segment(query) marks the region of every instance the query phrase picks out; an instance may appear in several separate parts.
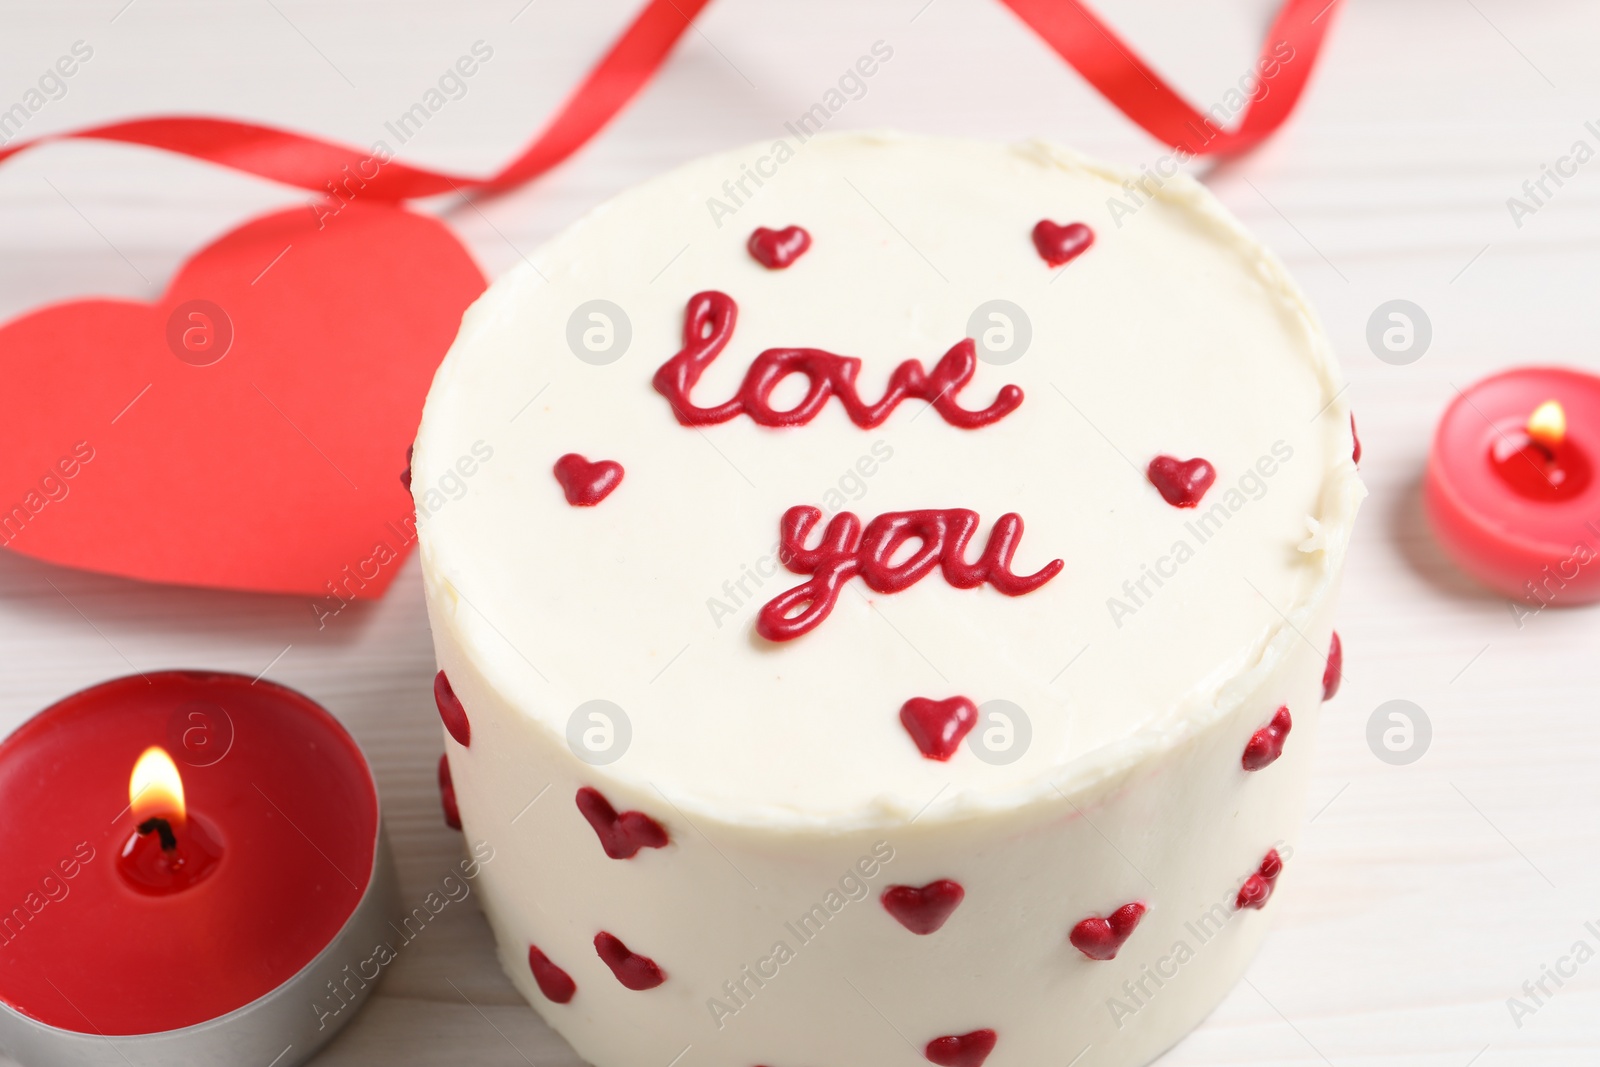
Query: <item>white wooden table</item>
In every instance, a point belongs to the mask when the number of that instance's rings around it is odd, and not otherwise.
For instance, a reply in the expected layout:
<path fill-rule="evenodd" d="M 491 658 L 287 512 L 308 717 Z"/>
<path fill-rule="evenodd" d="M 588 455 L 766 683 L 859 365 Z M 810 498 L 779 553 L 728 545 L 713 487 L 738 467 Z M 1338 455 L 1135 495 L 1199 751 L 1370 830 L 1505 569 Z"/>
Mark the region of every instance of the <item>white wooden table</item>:
<path fill-rule="evenodd" d="M 1600 958 L 1587 963 L 1518 1027 L 1506 1003 L 1581 939 L 1600 945 L 1600 825 L 1600 610 L 1546 611 L 1518 626 L 1506 603 L 1477 589 L 1440 558 L 1419 512 L 1417 488 L 1432 424 L 1455 387 L 1511 362 L 1552 361 L 1599 368 L 1594 294 L 1600 287 L 1600 162 L 1589 164 L 1519 229 L 1504 202 L 1579 138 L 1600 144 L 1583 122 L 1600 116 L 1600 9 L 1584 0 L 1350 0 L 1301 112 L 1278 140 L 1207 178 L 1220 197 L 1288 261 L 1329 325 L 1353 384 L 1370 491 L 1340 614 L 1348 676 L 1322 723 L 1308 833 L 1269 943 L 1243 985 L 1162 1064 L 1508 1065 L 1592 1065 L 1600 1061 Z M 129 115 L 199 111 L 253 118 L 366 145 L 480 38 L 495 56 L 405 150 L 406 160 L 484 173 L 514 153 L 571 86 L 634 6 L 624 0 L 352 3 L 11 0 L 0 13 L 0 108 L 80 39 L 95 55 L 24 130 L 31 135 Z M 895 56 L 835 121 L 836 128 L 884 126 L 997 137 L 1043 134 L 1113 159 L 1154 160 L 1162 150 L 1108 106 L 1000 6 L 987 0 L 718 0 L 654 85 L 581 155 L 547 179 L 481 209 L 439 206 L 493 277 L 583 210 L 635 182 L 710 149 L 774 137 L 879 38 Z M 384 601 L 345 610 L 320 633 L 306 600 L 152 586 L 55 568 L 0 552 L 0 732 L 73 689 L 136 669 L 199 666 L 268 674 L 321 700 L 353 730 L 375 765 L 407 900 L 420 900 L 456 857 L 462 840 L 441 824 L 433 776 L 441 736 L 429 693 L 432 660 L 414 557 Z M 155 152 L 64 144 L 0 167 L 0 317 L 52 300 L 93 293 L 152 299 L 184 256 L 246 218 L 302 195 Z M 376 997 L 319 1064 L 577 1064 L 497 969 L 485 920 L 470 904 L 450 907 L 390 970 Z M 1099 8 L 1203 107 L 1250 67 L 1275 0 L 1099 0 Z M 1432 348 L 1408 367 L 1379 362 L 1365 344 L 1367 317 L 1393 297 L 1419 303 L 1433 322 Z M 1370 713 L 1394 697 L 1416 701 L 1434 725 L 1430 751 L 1409 767 L 1381 763 L 1365 741 Z"/>

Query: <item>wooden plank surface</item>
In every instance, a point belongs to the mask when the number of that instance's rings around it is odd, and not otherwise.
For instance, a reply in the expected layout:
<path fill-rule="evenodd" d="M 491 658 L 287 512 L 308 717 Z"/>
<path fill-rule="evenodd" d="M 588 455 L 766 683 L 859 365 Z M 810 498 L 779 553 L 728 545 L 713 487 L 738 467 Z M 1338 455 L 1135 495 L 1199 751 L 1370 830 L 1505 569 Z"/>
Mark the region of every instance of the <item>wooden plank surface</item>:
<path fill-rule="evenodd" d="M 1600 611 L 1545 611 L 1519 625 L 1505 602 L 1478 590 L 1440 559 L 1418 510 L 1417 488 L 1432 425 L 1455 388 L 1509 363 L 1548 361 L 1597 368 L 1595 292 L 1600 288 L 1600 162 L 1588 164 L 1519 228 L 1505 202 L 1580 138 L 1598 148 L 1600 9 L 1581 0 L 1351 0 L 1303 109 L 1286 133 L 1250 158 L 1208 171 L 1216 193 L 1288 261 L 1330 327 L 1352 383 L 1370 489 L 1340 612 L 1348 678 L 1321 723 L 1309 831 L 1263 955 L 1221 1008 L 1162 1065 L 1290 1064 L 1586 1067 L 1600 1061 L 1600 961 L 1591 961 L 1518 1026 L 1506 1003 L 1573 946 L 1600 908 Z M 367 144 L 479 39 L 495 56 L 402 153 L 410 161 L 485 173 L 528 138 L 631 10 L 622 2 L 338 3 L 31 2 L 0 12 L 0 107 L 7 106 L 77 40 L 95 55 L 23 129 L 29 136 L 122 116 L 195 110 L 251 118 Z M 1088 89 L 1001 6 L 984 0 L 718 0 L 655 85 L 595 143 L 545 181 L 479 207 L 433 204 L 494 276 L 591 205 L 674 164 L 715 148 L 776 137 L 878 39 L 895 55 L 834 124 L 1005 137 L 1043 134 L 1113 159 L 1152 162 L 1163 152 Z M 427 684 L 433 669 L 415 558 L 383 601 L 349 608 L 320 631 L 307 601 L 159 587 L 74 572 L 0 553 L 0 731 L 73 689 L 132 670 L 195 665 L 267 675 L 312 694 L 349 725 L 375 764 L 406 897 L 421 899 L 462 847 L 439 818 L 432 771 L 442 743 Z M 152 152 L 63 144 L 0 167 L 0 316 L 87 293 L 152 298 L 186 254 L 257 212 L 303 201 L 301 194 Z M 329 1064 L 577 1064 L 499 973 L 483 917 L 469 904 L 449 908 L 392 968 L 373 1003 L 318 1061 Z M 1202 106 L 1214 101 L 1251 66 L 1272 0 L 1100 0 L 1099 8 Z M 1434 327 L 1431 350 L 1408 367 L 1379 362 L 1365 343 L 1368 316 L 1394 297 L 1422 305 Z M 1381 763 L 1365 741 L 1369 715 L 1395 697 L 1417 702 L 1434 725 L 1430 751 L 1409 767 Z"/>

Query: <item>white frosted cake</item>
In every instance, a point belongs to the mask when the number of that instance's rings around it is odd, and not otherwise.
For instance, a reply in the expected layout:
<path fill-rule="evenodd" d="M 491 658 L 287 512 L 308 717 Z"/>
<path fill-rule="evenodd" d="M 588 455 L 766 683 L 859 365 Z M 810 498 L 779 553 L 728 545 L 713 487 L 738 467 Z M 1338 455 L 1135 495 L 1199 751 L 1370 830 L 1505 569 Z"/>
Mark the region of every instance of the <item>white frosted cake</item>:
<path fill-rule="evenodd" d="M 1260 943 L 1292 863 L 1320 706 L 1339 678 L 1332 612 L 1358 501 L 1352 426 L 1326 336 L 1284 270 L 1198 184 L 1181 177 L 1158 188 L 1060 149 L 884 135 L 839 135 L 747 148 L 697 161 L 613 199 L 530 256 L 472 307 L 430 393 L 411 468 L 449 765 L 441 768 L 469 839 L 493 845 L 479 885 L 506 972 L 541 1015 L 597 1067 L 843 1067 L 931 1062 L 946 1067 L 1143 1064 L 1179 1039 L 1227 993 Z"/>

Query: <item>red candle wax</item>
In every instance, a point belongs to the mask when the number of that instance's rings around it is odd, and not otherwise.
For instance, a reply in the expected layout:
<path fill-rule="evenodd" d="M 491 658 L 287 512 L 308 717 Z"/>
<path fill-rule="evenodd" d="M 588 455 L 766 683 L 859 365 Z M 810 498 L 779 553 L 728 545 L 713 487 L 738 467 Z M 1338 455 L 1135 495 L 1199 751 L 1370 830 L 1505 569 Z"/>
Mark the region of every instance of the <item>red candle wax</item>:
<path fill-rule="evenodd" d="M 344 927 L 372 878 L 380 812 L 375 786 L 361 752 L 340 724 L 310 699 L 278 685 L 229 674 L 174 671 L 118 679 L 70 696 L 35 716 L 0 744 L 0 1002 L 44 1024 L 81 1034 L 130 1035 L 176 1030 L 225 1015 L 269 993 L 305 967 Z M 129 799 L 131 770 L 151 745 L 167 748 L 181 776 L 185 814 L 168 813 L 174 848 L 164 850 L 156 824 L 143 833 Z"/>
<path fill-rule="evenodd" d="M 1465 390 L 1447 409 L 1436 430 L 1425 481 L 1425 505 L 1435 536 L 1455 562 L 1488 586 L 1511 597 L 1539 605 L 1580 604 L 1600 600 L 1600 482 L 1593 473 L 1600 456 L 1600 378 L 1566 368 L 1532 367 L 1514 369 L 1482 380 Z M 1551 400 L 1565 412 L 1565 433 L 1529 433 L 1529 417 Z"/>

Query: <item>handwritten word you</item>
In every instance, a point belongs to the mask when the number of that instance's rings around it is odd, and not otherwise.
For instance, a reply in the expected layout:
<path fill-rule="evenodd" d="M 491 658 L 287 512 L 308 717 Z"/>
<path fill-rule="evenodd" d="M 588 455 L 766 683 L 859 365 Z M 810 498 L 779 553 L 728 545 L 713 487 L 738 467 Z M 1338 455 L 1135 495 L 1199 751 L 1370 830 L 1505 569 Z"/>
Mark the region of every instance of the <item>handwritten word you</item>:
<path fill-rule="evenodd" d="M 857 427 L 874 428 L 882 424 L 903 399 L 913 397 L 927 401 L 946 421 L 961 428 L 974 429 L 999 420 L 1017 408 L 1024 398 L 1020 387 L 1006 384 L 989 407 L 979 410 L 962 409 L 956 396 L 971 379 L 976 367 L 975 342 L 963 338 L 944 355 L 929 374 L 917 360 L 907 360 L 894 369 L 883 398 L 871 405 L 861 400 L 856 383 L 862 361 L 812 348 L 774 348 L 765 350 L 752 362 L 735 397 L 713 407 L 696 407 L 689 395 L 704 372 L 730 342 L 735 326 L 738 308 L 731 296 L 709 290 L 692 296 L 686 306 L 683 348 L 657 370 L 652 384 L 668 401 L 678 421 L 686 427 L 722 423 L 744 414 L 762 426 L 790 427 L 808 424 L 835 395 Z M 772 393 L 783 380 L 796 373 L 808 379 L 807 395 L 791 409 L 777 410 L 771 404 Z"/>
<path fill-rule="evenodd" d="M 846 582 L 859 575 L 870 588 L 881 593 L 899 593 L 939 567 L 949 585 L 966 590 L 987 583 L 1008 597 L 1030 593 L 1057 575 L 1065 564 L 1058 558 L 1031 575 L 1018 576 L 1009 569 L 1024 527 L 1017 513 L 1004 514 L 994 525 L 982 555 L 973 563 L 965 562 L 966 549 L 979 523 L 978 514 L 965 508 L 884 513 L 865 526 L 853 512 L 842 512 L 831 519 L 814 549 L 805 545 L 822 514 L 816 507 L 798 506 L 788 509 L 780 521 L 780 560 L 794 573 L 812 576 L 810 580 L 775 597 L 761 608 L 755 625 L 759 634 L 770 641 L 789 641 L 814 629 L 831 613 Z M 916 548 L 902 562 L 893 562 L 911 544 Z"/>

